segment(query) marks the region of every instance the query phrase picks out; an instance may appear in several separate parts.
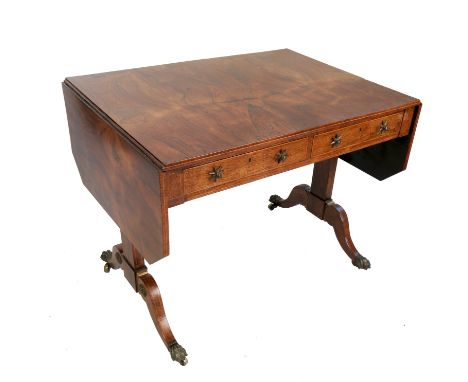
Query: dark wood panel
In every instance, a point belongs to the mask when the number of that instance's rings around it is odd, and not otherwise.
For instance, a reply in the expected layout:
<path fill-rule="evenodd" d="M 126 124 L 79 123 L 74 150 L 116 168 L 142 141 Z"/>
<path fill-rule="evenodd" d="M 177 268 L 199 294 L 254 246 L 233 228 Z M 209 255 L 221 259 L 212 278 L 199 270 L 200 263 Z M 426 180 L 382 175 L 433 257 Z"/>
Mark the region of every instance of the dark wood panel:
<path fill-rule="evenodd" d="M 160 181 L 160 174 L 158 168 L 96 113 L 64 83 L 63 88 L 67 113 L 72 149 L 83 183 L 149 263 L 152 263 L 168 255 L 168 240 L 167 207 L 161 202 Z"/>
<path fill-rule="evenodd" d="M 161 166 L 168 169 L 218 153 L 226 153 L 225 157 L 232 156 L 231 151 L 334 124 L 360 118 L 373 118 L 378 113 L 386 112 L 417 103 L 415 99 L 286 49 L 274 51 L 142 68 L 115 72 L 68 78 L 67 82 L 87 97 L 151 155 L 160 161 Z"/>

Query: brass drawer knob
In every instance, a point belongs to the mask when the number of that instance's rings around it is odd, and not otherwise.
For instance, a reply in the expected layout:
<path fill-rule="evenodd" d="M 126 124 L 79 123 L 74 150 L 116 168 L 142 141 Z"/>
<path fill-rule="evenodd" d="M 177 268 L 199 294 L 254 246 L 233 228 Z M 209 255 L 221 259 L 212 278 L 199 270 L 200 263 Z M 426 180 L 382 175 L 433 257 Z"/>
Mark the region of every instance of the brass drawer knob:
<path fill-rule="evenodd" d="M 216 181 L 221 178 L 223 177 L 223 170 L 222 166 L 217 166 L 219 167 L 213 167 L 213 170 L 210 172 L 209 173 L 211 180 Z"/>
<path fill-rule="evenodd" d="M 275 160 L 279 163 L 283 162 L 287 159 L 288 155 L 287 151 L 284 149 L 280 149 L 278 153 L 275 156 Z"/>
<path fill-rule="evenodd" d="M 337 134 L 331 138 L 331 146 L 334 147 L 335 147 L 341 144 L 342 142 L 341 137 L 342 139 L 341 135 Z"/>
<path fill-rule="evenodd" d="M 379 128 L 379 134 L 383 134 L 383 133 L 388 131 L 389 129 L 389 127 L 388 120 L 382 120 L 382 121 Z"/>

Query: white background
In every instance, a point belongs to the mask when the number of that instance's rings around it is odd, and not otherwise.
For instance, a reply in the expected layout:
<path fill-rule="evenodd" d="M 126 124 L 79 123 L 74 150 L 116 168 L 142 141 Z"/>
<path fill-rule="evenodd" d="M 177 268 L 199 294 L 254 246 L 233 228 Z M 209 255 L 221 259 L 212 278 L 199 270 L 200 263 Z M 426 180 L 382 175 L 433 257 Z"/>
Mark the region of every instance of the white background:
<path fill-rule="evenodd" d="M 177 381 L 233 381 L 250 380 L 287 381 L 467 381 L 468 317 L 466 170 L 467 124 L 466 37 L 468 33 L 463 2 L 359 1 L 185 1 L 42 1 L 1 2 L 0 11 L 0 106 L 1 113 L 0 172 L 1 176 L 0 381 L 164 380 Z M 285 196 L 294 185 L 311 181 L 312 165 L 186 203 L 170 210 L 171 256 L 150 267 L 161 289 L 170 323 L 178 340 L 189 351 L 189 364 L 184 368 L 171 361 L 139 296 L 133 293 L 120 271 L 104 275 L 99 253 L 120 241 L 118 228 L 82 185 L 70 149 L 61 82 L 67 76 L 274 49 L 286 47 L 423 100 L 423 107 L 408 170 L 381 183 L 340 160 L 333 198 L 347 210 L 356 247 L 373 262 L 371 271 L 356 270 L 338 245 L 331 228 L 299 207 L 269 212 L 266 201 L 272 192 Z"/>

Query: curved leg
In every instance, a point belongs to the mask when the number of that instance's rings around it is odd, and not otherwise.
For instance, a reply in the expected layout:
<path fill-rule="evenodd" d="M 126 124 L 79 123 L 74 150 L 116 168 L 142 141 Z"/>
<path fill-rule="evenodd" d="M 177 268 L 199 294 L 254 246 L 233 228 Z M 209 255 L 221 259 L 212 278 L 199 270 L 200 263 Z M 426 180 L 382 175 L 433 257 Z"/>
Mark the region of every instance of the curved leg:
<path fill-rule="evenodd" d="M 283 199 L 277 195 L 272 195 L 269 200 L 270 202 L 268 209 L 273 210 L 277 207 L 289 208 L 299 204 L 303 205 L 306 209 L 320 219 L 327 221 L 334 228 L 335 234 L 341 246 L 345 252 L 351 259 L 353 265 L 360 269 L 370 269 L 370 262 L 357 251 L 351 239 L 348 220 L 346 213 L 342 207 L 334 203 L 331 198 L 338 157 L 315 163 L 311 187 L 303 184 L 293 188 L 287 199 Z"/>
<path fill-rule="evenodd" d="M 101 254 L 101 258 L 105 263 L 104 270 L 107 274 L 112 269 L 117 269 L 122 268 L 126 277 L 135 289 L 141 296 L 146 303 L 152 319 L 157 330 L 160 336 L 167 348 L 173 360 L 184 366 L 188 363 L 186 350 L 177 342 L 172 332 L 166 316 L 159 287 L 153 277 L 148 272 L 141 254 L 132 246 L 130 246 L 132 254 L 124 253 L 123 244 L 118 244 L 111 250 L 105 251 Z"/>
<path fill-rule="evenodd" d="M 173 360 L 184 366 L 188 363 L 186 350 L 182 346 L 178 344 L 171 330 L 165 312 L 159 288 L 153 277 L 149 273 L 145 272 L 137 276 L 138 291 L 143 299 L 146 303 L 151 316 L 157 330 L 161 338 L 168 349 Z"/>
<path fill-rule="evenodd" d="M 362 256 L 355 247 L 351 238 L 348 219 L 345 210 L 339 205 L 331 200 L 327 201 L 323 219 L 333 227 L 336 236 L 342 248 L 352 261 L 353 265 L 360 269 L 369 269 L 371 265 L 368 259 Z"/>

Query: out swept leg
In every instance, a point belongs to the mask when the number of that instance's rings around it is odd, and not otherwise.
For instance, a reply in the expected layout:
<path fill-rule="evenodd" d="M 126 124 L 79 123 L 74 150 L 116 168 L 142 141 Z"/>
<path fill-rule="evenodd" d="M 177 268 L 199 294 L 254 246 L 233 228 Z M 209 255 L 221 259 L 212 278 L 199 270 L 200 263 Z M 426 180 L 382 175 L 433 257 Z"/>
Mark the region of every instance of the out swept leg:
<path fill-rule="evenodd" d="M 289 208 L 299 204 L 304 206 L 307 210 L 319 218 L 326 221 L 334 228 L 335 234 L 342 248 L 352 261 L 353 265 L 360 269 L 366 269 L 370 268 L 370 262 L 358 252 L 353 243 L 350 234 L 348 219 L 345 210 L 339 205 L 333 202 L 331 198 L 337 162 L 337 157 L 326 161 L 315 163 L 314 170 L 311 187 L 305 184 L 294 187 L 286 200 L 277 195 L 270 196 L 268 208 L 273 211 L 276 207 Z"/>
<path fill-rule="evenodd" d="M 352 261 L 353 265 L 360 269 L 370 269 L 370 264 L 369 260 L 360 254 L 355 247 L 351 238 L 347 215 L 344 209 L 339 205 L 335 203 L 330 199 L 326 204 L 325 211 L 323 219 L 333 227 L 336 236 L 342 248 Z"/>
<path fill-rule="evenodd" d="M 160 336 L 167 348 L 173 360 L 184 366 L 188 363 L 186 350 L 177 342 L 173 334 L 166 316 L 159 288 L 155 280 L 148 272 L 147 268 L 144 264 L 144 260 L 140 253 L 129 243 L 125 243 L 114 246 L 112 251 L 104 251 L 101 256 L 101 260 L 105 261 L 104 271 L 108 272 L 112 269 L 123 269 L 125 276 L 136 292 L 138 292 L 146 303 L 155 326 Z"/>
<path fill-rule="evenodd" d="M 160 291 L 153 277 L 148 273 L 146 272 L 141 274 L 137 277 L 138 281 L 138 291 L 147 304 L 150 314 L 158 332 L 169 351 L 172 359 L 184 366 L 188 363 L 186 350 L 177 342 L 170 328 L 165 312 Z"/>

